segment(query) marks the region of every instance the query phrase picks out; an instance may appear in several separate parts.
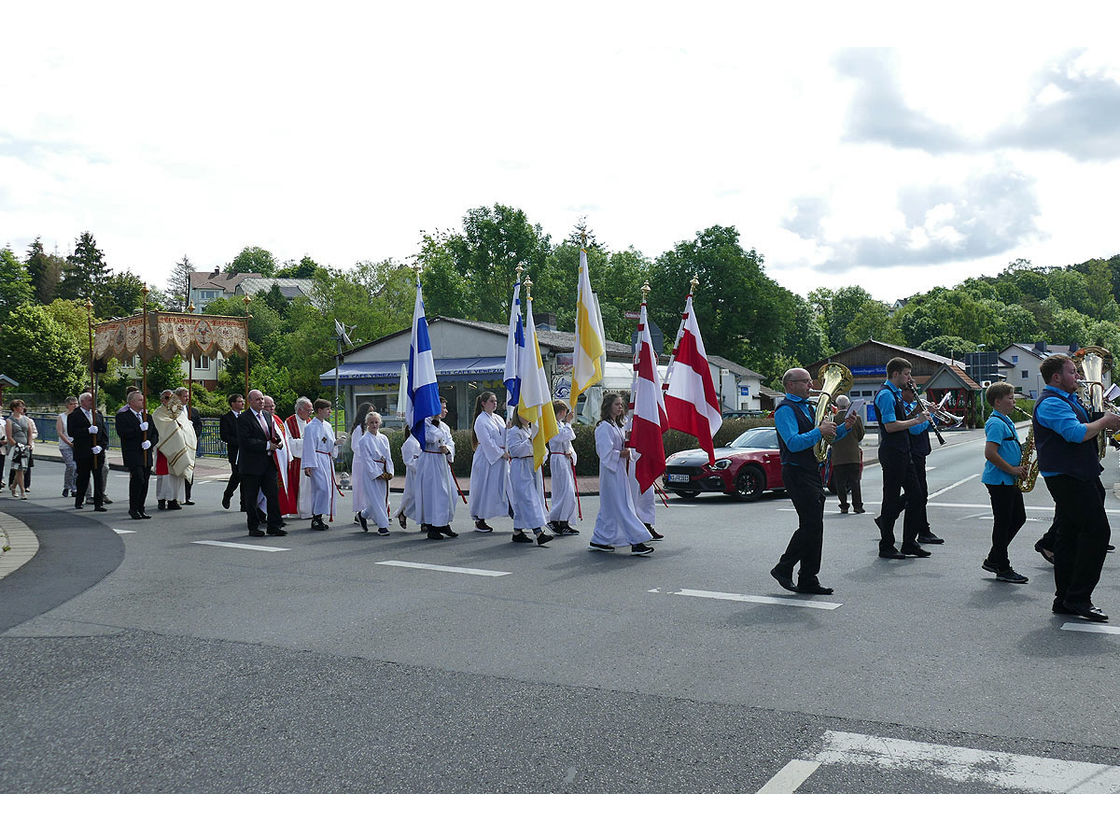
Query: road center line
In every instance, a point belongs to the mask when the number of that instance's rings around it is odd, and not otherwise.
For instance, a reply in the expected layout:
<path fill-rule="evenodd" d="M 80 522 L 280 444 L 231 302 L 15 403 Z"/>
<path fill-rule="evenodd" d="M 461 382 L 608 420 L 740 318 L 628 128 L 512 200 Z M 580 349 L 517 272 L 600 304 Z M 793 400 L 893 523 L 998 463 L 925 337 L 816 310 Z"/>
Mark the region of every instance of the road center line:
<path fill-rule="evenodd" d="M 386 565 L 425 570 L 494 577 L 509 575 L 511 572 L 462 567 L 455 567 L 431 564 L 403 561 L 389 560 L 391 561 L 378 561 L 377 565 Z"/>
<path fill-rule="evenodd" d="M 758 791 L 759 794 L 793 794 L 815 770 L 820 766 L 820 762 L 795 759 L 789 762 Z"/>
<path fill-rule="evenodd" d="M 1076 622 L 1066 622 L 1061 626 L 1060 630 L 1065 630 L 1079 632 L 1103 634 L 1113 634 L 1120 635 L 1120 627 L 1108 626 L 1097 624 L 1087 624 Z"/>
<path fill-rule="evenodd" d="M 687 596 L 701 598 L 794 607 L 830 610 L 838 609 L 842 604 L 838 603 L 801 599 L 790 597 L 786 598 L 765 596 L 759 596 L 689 589 L 683 589 L 671 591 L 656 588 L 647 591 L 652 593 Z"/>
<path fill-rule="evenodd" d="M 974 479 L 980 477 L 980 474 L 973 474 L 942 489 L 928 495 L 928 499 L 934 498 Z"/>
<path fill-rule="evenodd" d="M 199 541 L 194 541 L 193 544 L 204 545 L 218 547 L 267 552 L 280 552 L 290 550 L 286 548 L 260 545 L 253 545 L 230 542 L 204 540 Z"/>

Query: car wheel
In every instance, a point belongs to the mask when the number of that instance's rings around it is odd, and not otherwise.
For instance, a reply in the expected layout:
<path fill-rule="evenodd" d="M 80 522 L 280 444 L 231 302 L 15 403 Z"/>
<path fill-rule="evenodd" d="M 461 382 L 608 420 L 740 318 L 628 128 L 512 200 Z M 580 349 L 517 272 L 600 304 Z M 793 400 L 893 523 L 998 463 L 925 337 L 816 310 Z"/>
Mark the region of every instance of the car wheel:
<path fill-rule="evenodd" d="M 760 497 L 762 493 L 766 488 L 766 479 L 763 470 L 755 464 L 746 464 L 735 476 L 735 493 L 738 498 L 745 501 L 753 501 Z"/>
<path fill-rule="evenodd" d="M 685 499 L 694 499 L 699 495 L 700 491 L 688 489 L 686 490 L 674 489 L 672 492 L 678 496 Z"/>

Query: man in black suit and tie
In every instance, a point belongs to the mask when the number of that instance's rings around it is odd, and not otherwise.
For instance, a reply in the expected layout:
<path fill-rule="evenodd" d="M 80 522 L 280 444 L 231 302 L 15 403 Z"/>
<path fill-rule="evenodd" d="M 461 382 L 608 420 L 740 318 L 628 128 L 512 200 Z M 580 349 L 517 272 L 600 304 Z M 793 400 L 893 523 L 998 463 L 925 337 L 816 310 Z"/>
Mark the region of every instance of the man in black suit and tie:
<path fill-rule="evenodd" d="M 149 416 L 144 410 L 144 396 L 139 390 L 129 394 L 127 405 L 116 416 L 116 427 L 121 443 L 124 464 L 130 473 L 129 496 L 129 515 L 135 520 L 152 518 L 144 511 L 152 469 L 154 445 L 158 440 L 158 433 Z"/>
<path fill-rule="evenodd" d="M 228 401 L 231 410 L 220 417 L 220 438 L 227 446 L 227 454 L 231 469 L 231 474 L 222 498 L 222 507 L 228 510 L 233 493 L 238 488 L 240 481 L 238 458 L 237 420 L 239 415 L 244 411 L 245 405 L 244 397 L 239 394 L 229 396 Z"/>
<path fill-rule="evenodd" d="M 242 509 L 246 512 L 250 537 L 264 537 L 266 532 L 260 530 L 257 507 L 258 493 L 264 493 L 267 509 L 267 534 L 273 536 L 286 536 L 280 511 L 279 498 L 278 471 L 271 453 L 284 445 L 276 432 L 272 414 L 263 410 L 264 396 L 261 391 L 255 389 L 249 392 L 250 409 L 241 413 L 236 424 Z"/>
<path fill-rule="evenodd" d="M 103 476 L 101 467 L 109 441 L 103 415 L 94 408 L 93 394 L 84 391 L 79 398 L 79 406 L 67 417 L 67 433 L 73 442 L 73 452 L 77 468 L 75 502 L 75 509 L 82 509 L 92 474 L 94 489 L 94 510 L 100 512 L 107 511 L 103 504 Z"/>

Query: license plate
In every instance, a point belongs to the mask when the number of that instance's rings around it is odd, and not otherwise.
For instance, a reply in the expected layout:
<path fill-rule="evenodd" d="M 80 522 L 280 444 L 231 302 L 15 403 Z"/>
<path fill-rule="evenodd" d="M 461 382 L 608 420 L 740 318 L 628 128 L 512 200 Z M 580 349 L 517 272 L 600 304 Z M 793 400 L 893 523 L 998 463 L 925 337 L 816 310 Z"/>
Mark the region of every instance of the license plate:
<path fill-rule="evenodd" d="M 685 474 L 668 473 L 668 479 L 670 483 L 689 483 L 690 479 L 689 475 Z"/>

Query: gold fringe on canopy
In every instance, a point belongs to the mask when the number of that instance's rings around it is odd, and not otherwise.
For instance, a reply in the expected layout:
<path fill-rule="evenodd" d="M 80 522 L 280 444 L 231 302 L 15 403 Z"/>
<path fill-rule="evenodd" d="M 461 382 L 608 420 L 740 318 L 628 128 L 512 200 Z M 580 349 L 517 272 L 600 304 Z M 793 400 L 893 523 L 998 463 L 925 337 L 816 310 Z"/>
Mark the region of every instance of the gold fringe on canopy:
<path fill-rule="evenodd" d="M 248 318 L 240 317 L 182 313 L 148 312 L 147 342 L 145 346 L 144 316 L 140 314 L 96 324 L 93 353 L 95 359 L 115 359 L 127 363 L 137 356 L 144 362 L 157 357 L 168 360 L 176 356 L 202 356 L 214 359 L 218 353 L 227 356 L 234 352 L 246 353 L 248 340 Z"/>

